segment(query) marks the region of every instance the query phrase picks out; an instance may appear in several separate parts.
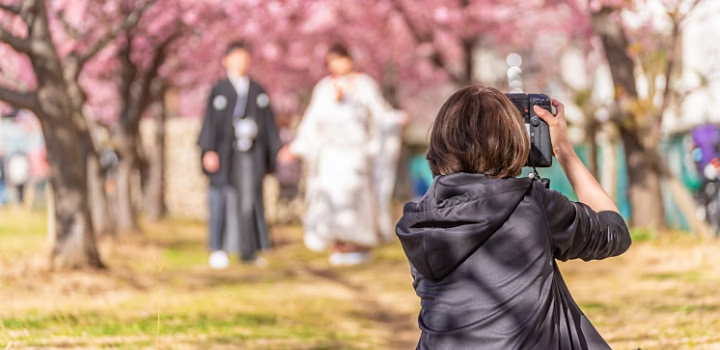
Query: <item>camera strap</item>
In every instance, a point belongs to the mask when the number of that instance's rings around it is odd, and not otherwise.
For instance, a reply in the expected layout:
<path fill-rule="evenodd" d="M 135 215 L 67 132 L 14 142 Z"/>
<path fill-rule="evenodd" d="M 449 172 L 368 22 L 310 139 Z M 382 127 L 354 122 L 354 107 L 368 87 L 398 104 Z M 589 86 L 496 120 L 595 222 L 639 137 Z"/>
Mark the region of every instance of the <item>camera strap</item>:
<path fill-rule="evenodd" d="M 540 177 L 535 165 L 534 158 L 531 153 L 529 157 L 530 166 L 532 167 L 532 171 L 528 176 L 534 180 L 536 179 L 540 180 L 543 185 L 544 185 L 546 189 L 549 189 L 550 184 L 550 180 Z M 530 139 L 532 145 L 534 140 L 534 133 L 530 132 L 529 128 L 528 127 L 528 135 Z M 531 151 L 530 151 L 532 154 L 532 146 L 531 147 Z"/>
<path fill-rule="evenodd" d="M 531 179 L 535 180 L 539 180 L 544 186 L 547 189 L 551 188 L 550 187 L 550 179 L 542 178 L 538 173 L 536 168 L 534 167 L 533 166 L 533 171 L 528 175 Z"/>

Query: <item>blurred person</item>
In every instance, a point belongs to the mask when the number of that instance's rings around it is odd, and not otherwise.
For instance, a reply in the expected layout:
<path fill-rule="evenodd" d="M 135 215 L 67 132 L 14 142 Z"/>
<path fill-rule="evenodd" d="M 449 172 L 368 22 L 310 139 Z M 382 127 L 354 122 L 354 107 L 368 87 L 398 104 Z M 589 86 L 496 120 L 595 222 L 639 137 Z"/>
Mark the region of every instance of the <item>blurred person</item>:
<path fill-rule="evenodd" d="M 7 185 L 6 180 L 5 153 L 4 148 L 0 147 L 0 207 L 3 207 L 7 205 Z"/>
<path fill-rule="evenodd" d="M 227 252 L 238 253 L 243 263 L 263 264 L 264 260 L 257 255 L 258 251 L 270 249 L 271 245 L 264 211 L 263 194 L 263 179 L 266 174 L 275 171 L 276 156 L 282 145 L 268 95 L 262 86 L 248 76 L 251 60 L 250 46 L 243 42 L 231 42 L 226 50 L 222 62 L 228 76 L 214 85 L 209 96 L 201 130 L 197 144 L 201 149 L 203 171 L 210 179 L 209 198 L 209 246 L 211 253 L 209 264 L 215 268 L 226 268 L 229 263 Z"/>
<path fill-rule="evenodd" d="M 393 227 L 390 204 L 396 166 L 397 156 L 390 148 L 384 149 L 388 133 L 399 133 L 399 127 L 407 121 L 405 115 L 393 109 L 384 99 L 376 82 L 367 75 L 356 71 L 353 66 L 353 60 L 347 48 L 342 45 L 333 45 L 327 54 L 326 61 L 330 76 L 323 78 L 314 88 L 310 104 L 300 124 L 294 141 L 281 152 L 281 159 L 292 159 L 298 156 L 302 157 L 308 170 L 306 186 L 306 199 L 308 207 L 303 219 L 305 245 L 314 252 L 331 249 L 330 263 L 334 265 L 350 265 L 362 263 L 369 257 L 369 251 L 382 242 L 392 239 Z"/>
<path fill-rule="evenodd" d="M 46 197 L 46 191 L 49 173 L 49 166 L 47 160 L 47 153 L 45 145 L 35 148 L 30 154 L 29 158 L 30 166 L 30 172 L 33 188 L 33 196 L 31 204 L 31 208 L 34 210 L 42 206 L 42 204 Z"/>
<path fill-rule="evenodd" d="M 15 204 L 22 205 L 25 203 L 25 193 L 26 185 L 30 183 L 31 178 L 30 165 L 30 161 L 28 156 L 25 152 L 18 151 L 10 155 L 7 160 L 7 183 L 15 190 Z"/>
<path fill-rule="evenodd" d="M 410 180 L 412 188 L 412 195 L 414 200 L 419 201 L 425 194 L 430 187 L 433 180 L 432 172 L 425 157 L 419 154 L 411 157 L 410 164 Z"/>
<path fill-rule="evenodd" d="M 695 163 L 697 172 L 700 176 L 701 184 L 696 198 L 702 209 L 699 216 L 701 217 L 712 226 L 716 234 L 720 233 L 720 129 L 717 125 L 711 124 L 703 124 L 692 129 L 691 134 L 694 147 L 692 151 L 692 156 Z"/>
<path fill-rule="evenodd" d="M 579 159 L 569 141 L 563 105 L 554 99 L 557 116 L 535 105 L 535 113 L 548 124 L 555 155 L 581 202 L 573 202 L 563 195 L 547 188 L 547 184 L 537 176 L 518 178 L 529 157 L 530 141 L 522 117 L 512 102 L 497 89 L 473 86 L 456 91 L 442 106 L 432 128 L 427 156 L 434 178 L 430 189 L 421 201 L 406 204 L 403 216 L 397 226 L 397 234 L 411 266 L 412 284 L 421 302 L 419 325 L 422 332 L 416 349 L 611 349 L 574 301 L 562 277 L 556 261 L 579 259 L 586 261 L 603 259 L 623 254 L 631 244 L 629 231 L 614 202 Z"/>

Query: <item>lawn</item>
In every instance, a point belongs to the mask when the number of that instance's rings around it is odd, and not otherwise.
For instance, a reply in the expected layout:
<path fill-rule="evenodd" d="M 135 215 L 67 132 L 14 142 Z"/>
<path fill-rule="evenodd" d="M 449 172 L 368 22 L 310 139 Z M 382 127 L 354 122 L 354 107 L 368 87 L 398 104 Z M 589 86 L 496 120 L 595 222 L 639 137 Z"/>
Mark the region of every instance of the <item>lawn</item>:
<path fill-rule="evenodd" d="M 72 272 L 50 273 L 44 268 L 48 256 L 43 216 L 0 210 L 0 349 L 85 349 L 106 348 L 131 349 L 412 349 L 418 336 L 416 324 L 418 302 L 413 292 L 407 263 L 398 244 L 377 250 L 372 262 L 364 266 L 348 268 L 331 268 L 326 261 L 327 256 L 310 253 L 302 246 L 300 229 L 293 227 L 273 228 L 276 249 L 267 256 L 269 263 L 266 267 L 235 266 L 223 272 L 207 269 L 203 224 L 174 219 L 160 224 L 144 223 L 145 234 L 101 240 L 101 253 L 111 269 L 103 272 Z M 573 262 L 560 265 L 578 303 L 615 349 L 720 349 L 720 254 L 720 244 L 709 244 L 687 237 L 675 235 L 645 242 L 637 242 L 625 256 L 600 262 Z"/>

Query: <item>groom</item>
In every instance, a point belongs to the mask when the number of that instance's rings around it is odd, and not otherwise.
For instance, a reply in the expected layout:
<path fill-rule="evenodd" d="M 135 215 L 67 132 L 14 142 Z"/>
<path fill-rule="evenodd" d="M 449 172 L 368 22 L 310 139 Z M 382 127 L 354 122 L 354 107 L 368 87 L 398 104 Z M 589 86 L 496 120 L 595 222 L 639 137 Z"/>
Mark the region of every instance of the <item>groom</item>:
<path fill-rule="evenodd" d="M 222 63 L 227 72 L 227 78 L 215 84 L 209 96 L 198 144 L 201 149 L 203 171 L 210 179 L 209 200 L 210 211 L 209 226 L 209 247 L 211 251 L 210 265 L 215 268 L 223 268 L 228 266 L 227 251 L 239 254 L 244 263 L 263 263 L 258 259 L 257 251 L 270 249 L 270 241 L 264 211 L 262 178 L 268 173 L 274 172 L 277 154 L 282 146 L 268 95 L 258 83 L 248 77 L 251 53 L 249 46 L 242 42 L 233 42 L 227 47 Z"/>

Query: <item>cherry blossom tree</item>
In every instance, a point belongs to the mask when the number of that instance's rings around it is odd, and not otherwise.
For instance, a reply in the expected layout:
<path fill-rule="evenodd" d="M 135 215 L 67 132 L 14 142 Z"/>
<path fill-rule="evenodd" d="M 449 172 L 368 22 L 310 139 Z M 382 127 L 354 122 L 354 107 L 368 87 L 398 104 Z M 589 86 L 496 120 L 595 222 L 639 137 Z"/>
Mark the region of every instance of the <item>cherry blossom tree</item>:
<path fill-rule="evenodd" d="M 587 8 L 591 20 L 590 24 L 594 34 L 600 38 L 615 86 L 615 99 L 617 107 L 613 120 L 618 129 L 624 146 L 629 178 L 629 195 L 632 213 L 631 221 L 634 226 L 664 228 L 665 224 L 661 185 L 661 179 L 670 180 L 671 184 L 677 181 L 670 172 L 662 156 L 658 153 L 661 136 L 660 129 L 665 114 L 673 103 L 681 103 L 683 94 L 674 86 L 679 70 L 679 42 L 683 27 L 692 13 L 703 0 L 666 0 L 659 2 L 664 8 L 669 30 L 658 27 L 657 22 L 647 18 L 642 26 L 628 27 L 621 17 L 622 10 L 634 9 L 645 4 L 617 0 L 612 1 L 592 1 Z M 681 208 L 689 221 L 696 221 L 689 195 L 678 186 L 673 186 L 675 199 L 685 204 Z M 638 72 L 645 76 L 650 85 L 648 94 L 641 96 L 638 92 Z M 695 229 L 705 231 L 700 223 L 695 222 Z M 654 84 L 660 77 L 664 84 Z"/>
<path fill-rule="evenodd" d="M 23 85 L 13 86 L 4 81 L 0 88 L 0 99 L 16 107 L 32 111 L 39 119 L 47 147 L 56 224 L 55 229 L 51 265 L 60 268 L 76 268 L 87 267 L 100 268 L 104 266 L 97 251 L 88 201 L 88 192 L 86 166 L 87 156 L 94 148 L 83 111 L 86 101 L 86 95 L 80 83 L 80 75 L 85 65 L 116 37 L 119 32 L 135 25 L 144 11 L 150 6 L 152 2 L 138 3 L 127 16 L 115 17 L 117 4 L 109 2 L 99 3 L 91 1 L 53 2 L 50 8 L 45 0 L 24 0 L 16 3 L 3 3 L 0 7 L 3 22 L 0 28 L 0 42 L 4 43 L 3 54 L 18 54 L 17 62 L 33 73 L 24 73 Z M 66 19 L 73 16 L 83 17 L 86 30 L 74 32 Z"/>
<path fill-rule="evenodd" d="M 138 25 L 123 32 L 117 41 L 118 51 L 119 71 L 115 80 L 119 95 L 118 122 L 114 132 L 115 145 L 120 158 L 117 175 L 118 225 L 120 230 L 138 230 L 136 214 L 131 201 L 132 186 L 131 177 L 136 169 L 147 169 L 146 155 L 139 136 L 141 119 L 152 105 L 163 96 L 164 83 L 160 71 L 169 55 L 171 48 L 186 31 L 186 25 L 183 21 L 182 13 L 187 11 L 180 2 L 162 1 L 148 11 Z M 133 10 L 129 7 L 125 12 Z"/>

